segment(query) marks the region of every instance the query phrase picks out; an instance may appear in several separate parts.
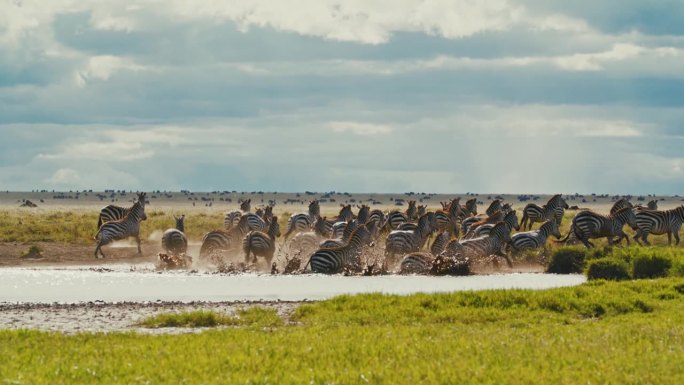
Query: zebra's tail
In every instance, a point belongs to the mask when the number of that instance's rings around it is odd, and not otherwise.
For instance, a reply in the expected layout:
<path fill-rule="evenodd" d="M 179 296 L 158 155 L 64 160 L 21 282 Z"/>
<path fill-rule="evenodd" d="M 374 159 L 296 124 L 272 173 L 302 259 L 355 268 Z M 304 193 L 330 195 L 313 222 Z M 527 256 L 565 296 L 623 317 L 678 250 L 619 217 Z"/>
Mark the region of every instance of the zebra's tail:
<path fill-rule="evenodd" d="M 567 235 L 564 239 L 554 240 L 552 241 L 555 243 L 566 243 L 574 232 L 574 225 L 571 225 L 570 229 Z"/>

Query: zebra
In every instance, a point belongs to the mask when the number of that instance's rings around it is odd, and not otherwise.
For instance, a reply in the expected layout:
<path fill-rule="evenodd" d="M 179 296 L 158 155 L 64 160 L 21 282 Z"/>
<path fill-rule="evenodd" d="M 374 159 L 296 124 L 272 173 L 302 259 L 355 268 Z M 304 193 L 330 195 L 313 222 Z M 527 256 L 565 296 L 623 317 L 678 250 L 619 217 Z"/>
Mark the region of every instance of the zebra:
<path fill-rule="evenodd" d="M 643 209 L 652 210 L 658 210 L 658 200 L 657 199 L 649 201 L 645 207 L 640 205 L 636 206 L 636 209 L 639 210 L 645 210 Z"/>
<path fill-rule="evenodd" d="M 244 200 L 240 203 L 240 210 L 244 213 L 249 213 L 251 210 L 251 197 L 250 199 Z"/>
<path fill-rule="evenodd" d="M 634 238 L 640 245 L 642 240 L 647 245 L 651 245 L 647 238 L 651 234 L 657 235 L 668 234 L 668 245 L 672 244 L 673 235 L 675 239 L 675 245 L 679 245 L 680 241 L 679 233 L 684 219 L 684 205 L 671 210 L 662 211 L 650 210 L 646 209 L 642 210 L 637 210 L 635 215 L 636 217 L 637 232 Z"/>
<path fill-rule="evenodd" d="M 229 230 L 222 229 L 214 230 L 204 235 L 200 251 L 200 258 L 207 257 L 216 252 L 230 251 L 235 250 L 239 246 L 238 242 L 244 238 L 244 237 L 250 230 L 247 216 L 243 216 L 240 220 L 237 225 Z"/>
<path fill-rule="evenodd" d="M 403 212 L 396 210 L 389 212 L 387 219 L 386 225 L 392 230 L 397 229 L 400 225 L 404 223 L 409 222 L 408 216 Z"/>
<path fill-rule="evenodd" d="M 302 213 L 292 215 L 289 219 L 287 225 L 288 229 L 284 236 L 284 238 L 286 241 L 290 234 L 295 233 L 304 232 L 311 229 L 315 220 L 320 216 L 320 204 L 318 200 L 313 200 L 309 202 L 308 210 L 308 214 Z"/>
<path fill-rule="evenodd" d="M 553 235 L 556 239 L 560 239 L 561 235 L 559 227 L 556 221 L 552 220 L 548 220 L 541 226 L 539 230 L 518 233 L 513 235 L 509 243 L 509 247 L 518 252 L 529 249 L 537 249 L 545 246 L 547 240 L 550 235 Z"/>
<path fill-rule="evenodd" d="M 427 205 L 418 205 L 417 209 L 417 213 L 416 214 L 418 218 L 423 215 L 427 213 Z"/>
<path fill-rule="evenodd" d="M 441 232 L 442 231 L 448 230 L 458 236 L 458 225 L 457 225 L 459 218 L 464 217 L 463 211 L 460 204 L 460 198 L 456 198 L 447 203 L 442 202 L 443 209 L 435 212 L 435 218 L 437 225 L 437 230 Z"/>
<path fill-rule="evenodd" d="M 176 256 L 186 253 L 188 244 L 187 238 L 184 232 L 184 226 L 185 214 L 178 217 L 174 216 L 176 227 L 165 231 L 162 236 L 162 249 L 167 253 Z"/>
<path fill-rule="evenodd" d="M 402 254 L 419 251 L 422 248 L 431 232 L 436 228 L 435 214 L 429 213 L 420 217 L 416 230 L 396 230 L 391 232 L 386 239 L 385 244 L 385 255 L 393 258 L 397 254 Z"/>
<path fill-rule="evenodd" d="M 407 208 L 405 213 L 408 220 L 409 221 L 414 221 L 418 219 L 416 201 L 414 200 L 409 200 L 408 203 L 408 208 Z"/>
<path fill-rule="evenodd" d="M 356 217 L 356 221 L 360 224 L 365 224 L 368 222 L 370 214 L 370 207 L 366 205 L 362 205 L 359 207 L 359 211 Z"/>
<path fill-rule="evenodd" d="M 468 260 L 487 257 L 494 255 L 505 259 L 509 267 L 512 267 L 512 263 L 509 257 L 502 252 L 502 247 L 511 239 L 510 235 L 510 231 L 507 224 L 503 222 L 498 222 L 491 230 L 489 235 L 473 239 L 459 241 L 453 240 L 450 243 L 444 253 L 450 250 L 458 250 L 462 257 Z M 451 244 L 457 241 L 462 249 L 461 251 L 457 245 Z"/>
<path fill-rule="evenodd" d="M 434 259 L 444 251 L 451 238 L 451 233 L 447 231 L 443 231 L 434 240 L 430 248 L 430 252 L 416 252 L 405 255 L 402 260 L 400 266 L 400 274 L 425 274 L 429 273 L 432 267 Z"/>
<path fill-rule="evenodd" d="M 608 239 L 608 245 L 618 243 L 625 238 L 629 246 L 629 239 L 623 230 L 624 225 L 627 224 L 634 229 L 637 230 L 637 223 L 635 214 L 632 208 L 626 207 L 613 214 L 603 215 L 587 210 L 579 212 L 573 219 L 570 232 L 565 239 L 558 242 L 566 242 L 572 234 L 584 244 L 588 248 L 594 247 L 594 244 L 589 241 L 591 239 L 602 238 L 604 237 Z M 612 241 L 614 237 L 618 237 L 616 242 Z"/>
<path fill-rule="evenodd" d="M 560 227 L 565 210 L 570 208 L 569 206 L 560 193 L 550 198 L 546 205 L 541 207 L 533 203 L 528 204 L 524 209 L 521 225 L 524 230 L 529 223 L 528 231 L 531 230 L 533 223 L 538 222 L 544 222 L 552 219 L 556 220 Z"/>
<path fill-rule="evenodd" d="M 461 212 L 462 212 L 464 216 L 476 216 L 478 215 L 477 206 L 477 198 L 472 198 L 468 200 L 467 200 L 465 204 L 466 205 L 461 206 Z"/>
<path fill-rule="evenodd" d="M 140 228 L 140 222 L 146 218 L 145 213 L 145 193 L 138 193 L 139 198 L 129 210 L 124 218 L 103 223 L 100 227 L 95 237 L 97 244 L 94 254 L 98 259 L 98 251 L 104 259 L 105 255 L 102 250 L 102 246 L 109 244 L 113 241 L 120 240 L 130 237 L 135 237 L 137 245 L 138 254 L 142 256 L 141 246 L 141 242 L 139 234 Z"/>
<path fill-rule="evenodd" d="M 466 218 L 461 224 L 465 239 L 471 238 L 474 230 L 483 225 L 490 224 L 495 224 L 499 222 L 504 220 L 505 216 L 502 211 L 497 211 L 485 217 L 474 217 Z"/>
<path fill-rule="evenodd" d="M 625 198 L 621 198 L 615 202 L 611 208 L 610 213 L 611 215 L 616 213 L 622 209 L 625 208 L 634 208 L 634 206 L 629 200 Z"/>
<path fill-rule="evenodd" d="M 490 234 L 492 228 L 494 227 L 494 223 L 490 223 L 481 225 L 473 229 L 463 238 L 468 239 L 476 238 Z M 503 222 L 508 226 L 509 232 L 515 229 L 516 231 L 520 230 L 520 226 L 518 218 L 516 211 L 511 211 L 503 217 Z"/>
<path fill-rule="evenodd" d="M 265 220 L 261 217 L 254 213 L 247 213 L 240 218 L 246 220 L 248 229 L 251 231 L 265 231 L 267 228 L 267 224 Z"/>
<path fill-rule="evenodd" d="M 224 217 L 224 228 L 225 230 L 229 230 L 238 224 L 243 213 L 240 211 L 230 211 L 232 212 L 227 212 Z"/>
<path fill-rule="evenodd" d="M 292 239 L 290 243 L 290 249 L 298 250 L 301 255 L 306 255 L 318 249 L 321 241 L 329 236 L 331 234 L 326 230 L 325 221 L 317 220 L 312 231 L 305 232 L 296 234 Z"/>
<path fill-rule="evenodd" d="M 491 216 L 495 213 L 500 211 L 504 211 L 502 209 L 502 203 L 503 203 L 501 199 L 494 199 L 490 204 L 486 210 L 485 213 L 487 216 Z"/>
<path fill-rule="evenodd" d="M 268 231 L 265 233 L 261 231 L 252 231 L 247 234 L 243 240 L 243 250 L 245 254 L 245 262 L 249 262 L 250 256 L 252 253 L 254 256 L 253 263 L 257 263 L 257 257 L 260 256 L 265 258 L 268 266 L 270 266 L 276 249 L 276 238 L 281 235 L 277 217 L 273 217 L 271 221 L 269 222 Z"/>
<path fill-rule="evenodd" d="M 98 219 L 97 229 L 99 229 L 103 223 L 120 220 L 126 217 L 132 208 L 126 208 L 114 205 L 109 205 L 101 209 Z M 137 195 L 137 199 L 138 201 L 146 199 L 146 193 L 140 191 Z M 147 216 L 143 212 L 143 216 L 141 220 L 146 220 Z"/>
<path fill-rule="evenodd" d="M 381 228 L 385 226 L 386 217 L 385 213 L 381 210 L 377 209 L 374 209 L 369 213 L 368 222 L 375 222 L 377 226 Z"/>
<path fill-rule="evenodd" d="M 307 264 L 311 264 L 311 269 L 313 273 L 335 274 L 341 272 L 344 267 L 358 268 L 359 262 L 359 257 L 362 251 L 365 246 L 372 246 L 373 242 L 372 230 L 368 227 L 375 227 L 374 223 L 369 224 L 359 226 L 353 233 L 348 243 L 343 246 L 331 248 L 321 248 L 312 254 Z"/>
<path fill-rule="evenodd" d="M 354 230 L 359 227 L 360 223 L 356 220 L 351 220 L 346 223 L 342 233 L 338 237 L 335 233 L 335 238 L 326 240 L 320 243 L 320 247 L 323 248 L 337 247 L 345 245 L 349 240 Z"/>

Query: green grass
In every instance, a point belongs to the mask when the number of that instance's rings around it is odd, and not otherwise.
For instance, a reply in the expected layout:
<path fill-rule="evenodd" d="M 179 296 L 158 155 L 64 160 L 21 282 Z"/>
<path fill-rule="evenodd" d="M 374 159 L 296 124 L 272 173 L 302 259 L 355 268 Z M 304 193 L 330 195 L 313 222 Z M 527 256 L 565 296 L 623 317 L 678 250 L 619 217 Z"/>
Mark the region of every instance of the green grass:
<path fill-rule="evenodd" d="M 387 296 L 376 294 L 340 297 L 327 301 L 299 306 L 288 322 L 264 327 L 250 321 L 241 326 L 186 335 L 142 335 L 131 333 L 66 335 L 31 331 L 0 331 L 0 383 L 43 384 L 155 384 L 172 383 L 195 384 L 333 384 L 387 384 L 410 383 L 442 384 L 465 383 L 492 384 L 646 384 L 682 384 L 684 379 L 684 278 L 615 282 L 597 281 L 577 287 L 540 291 L 490 291 L 431 295 Z M 255 319 L 262 320 L 262 309 L 248 313 Z"/>
<path fill-rule="evenodd" d="M 206 327 L 229 326 L 268 326 L 273 327 L 281 325 L 282 321 L 274 309 L 266 309 L 259 307 L 244 309 L 238 309 L 235 316 L 230 316 L 212 311 L 205 311 L 201 310 L 188 312 L 174 313 L 163 313 L 146 318 L 139 322 L 138 326 L 149 328 L 163 328 L 174 327 L 189 328 Z"/>

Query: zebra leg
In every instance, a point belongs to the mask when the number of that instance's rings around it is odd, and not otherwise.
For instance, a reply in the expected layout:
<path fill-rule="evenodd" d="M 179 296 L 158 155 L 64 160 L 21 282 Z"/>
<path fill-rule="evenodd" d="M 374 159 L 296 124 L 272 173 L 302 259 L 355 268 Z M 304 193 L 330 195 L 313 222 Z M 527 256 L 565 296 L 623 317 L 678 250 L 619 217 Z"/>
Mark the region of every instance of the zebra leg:
<path fill-rule="evenodd" d="M 137 244 L 137 248 L 139 256 L 140 255 L 142 255 L 141 246 L 141 240 L 139 236 L 140 235 L 136 235 L 135 237 Z"/>
<path fill-rule="evenodd" d="M 633 238 L 634 242 L 635 240 L 641 247 L 642 243 L 640 241 L 641 234 L 641 230 L 639 228 L 636 232 L 636 233 Z"/>
<path fill-rule="evenodd" d="M 509 256 L 500 251 L 499 250 L 496 254 L 496 255 L 505 259 L 509 268 L 511 268 L 513 267 L 512 262 L 509 257 Z"/>
<path fill-rule="evenodd" d="M 650 241 L 649 243 L 648 238 L 649 232 L 647 231 L 643 231 L 642 234 L 642 239 L 644 243 L 648 246 L 651 246 Z"/>
<path fill-rule="evenodd" d="M 103 245 L 101 241 L 100 242 L 99 241 L 95 250 L 95 257 L 99 259 L 98 252 L 98 250 L 101 255 L 103 259 L 104 258 L 106 257 L 103 251 L 102 252 L 102 247 Z"/>
<path fill-rule="evenodd" d="M 584 245 L 585 247 L 589 249 L 593 247 L 594 245 L 590 242 L 589 242 L 588 238 L 584 237 L 583 236 L 580 240 Z"/>
<path fill-rule="evenodd" d="M 675 240 L 675 245 L 678 246 L 680 242 L 680 240 L 679 231 L 677 231 L 673 232 L 673 233 Z"/>
<path fill-rule="evenodd" d="M 672 242 L 672 232 L 670 231 L 667 232 L 668 240 L 668 246 L 671 246 Z"/>

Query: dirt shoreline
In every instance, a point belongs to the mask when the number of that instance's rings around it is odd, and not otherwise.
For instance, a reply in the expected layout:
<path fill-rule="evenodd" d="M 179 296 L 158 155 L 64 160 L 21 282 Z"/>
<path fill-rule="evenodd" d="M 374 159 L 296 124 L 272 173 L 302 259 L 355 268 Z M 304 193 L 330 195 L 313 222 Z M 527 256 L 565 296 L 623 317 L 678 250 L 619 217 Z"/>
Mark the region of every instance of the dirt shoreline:
<path fill-rule="evenodd" d="M 23 303 L 19 304 L 5 303 L 0 303 L 0 329 L 27 329 L 72 334 L 85 332 L 92 333 L 127 332 L 134 332 L 146 334 L 180 334 L 200 332 L 209 328 L 163 328 L 157 329 L 143 328 L 136 325 L 143 319 L 161 313 L 193 311 L 197 310 L 214 311 L 233 316 L 238 309 L 258 306 L 275 310 L 286 321 L 300 304 L 314 302 L 312 301 L 247 301 L 225 302 L 149 302 L 137 303 L 133 302 L 111 303 L 98 302 L 100 301 L 75 304 L 41 304 Z"/>

